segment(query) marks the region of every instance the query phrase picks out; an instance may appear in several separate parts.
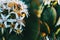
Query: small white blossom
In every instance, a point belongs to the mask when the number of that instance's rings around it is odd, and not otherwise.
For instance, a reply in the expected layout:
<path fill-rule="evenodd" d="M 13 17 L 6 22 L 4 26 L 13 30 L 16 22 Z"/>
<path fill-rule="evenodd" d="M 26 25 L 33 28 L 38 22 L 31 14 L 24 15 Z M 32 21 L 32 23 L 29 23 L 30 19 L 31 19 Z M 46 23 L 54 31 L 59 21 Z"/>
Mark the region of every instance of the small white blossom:
<path fill-rule="evenodd" d="M 2 13 L 1 15 L 2 19 L 6 28 L 8 27 L 7 24 L 7 18 L 11 15 L 4 16 Z"/>

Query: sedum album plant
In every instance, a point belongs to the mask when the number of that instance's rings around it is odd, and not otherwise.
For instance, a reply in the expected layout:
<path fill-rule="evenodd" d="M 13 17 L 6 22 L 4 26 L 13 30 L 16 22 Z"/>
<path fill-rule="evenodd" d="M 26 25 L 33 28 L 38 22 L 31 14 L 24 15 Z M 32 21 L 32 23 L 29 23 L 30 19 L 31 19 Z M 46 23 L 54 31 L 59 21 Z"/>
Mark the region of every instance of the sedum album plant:
<path fill-rule="evenodd" d="M 60 38 L 59 39 L 60 36 L 60 10 L 59 12 L 60 8 L 60 4 L 59 0 L 0 0 L 0 40 L 56 40 L 54 39 L 59 40 Z"/>

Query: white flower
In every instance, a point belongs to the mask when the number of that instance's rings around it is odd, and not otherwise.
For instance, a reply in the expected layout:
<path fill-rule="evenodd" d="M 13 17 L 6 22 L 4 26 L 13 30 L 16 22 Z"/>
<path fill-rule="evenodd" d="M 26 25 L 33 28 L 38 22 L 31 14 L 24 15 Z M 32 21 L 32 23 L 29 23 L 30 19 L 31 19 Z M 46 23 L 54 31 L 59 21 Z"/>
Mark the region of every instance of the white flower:
<path fill-rule="evenodd" d="M 22 29 L 22 26 L 26 27 L 25 26 L 23 22 L 23 20 L 19 19 L 17 19 L 17 21 L 15 25 L 15 29 L 14 27 L 15 30 L 18 26 L 19 25 L 20 25 L 20 29 Z"/>
<path fill-rule="evenodd" d="M 2 19 L 6 28 L 8 27 L 7 24 L 7 18 L 11 15 L 4 16 L 2 13 L 1 15 Z"/>

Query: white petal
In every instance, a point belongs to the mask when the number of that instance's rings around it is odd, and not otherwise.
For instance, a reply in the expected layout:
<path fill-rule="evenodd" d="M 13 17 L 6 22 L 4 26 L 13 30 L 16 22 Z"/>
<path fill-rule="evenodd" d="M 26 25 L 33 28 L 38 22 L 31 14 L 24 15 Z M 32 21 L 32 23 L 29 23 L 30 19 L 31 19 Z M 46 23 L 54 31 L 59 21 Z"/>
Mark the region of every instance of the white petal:
<path fill-rule="evenodd" d="M 3 10 L 4 9 L 0 8 L 0 12 L 3 12 Z"/>
<path fill-rule="evenodd" d="M 20 17 L 20 20 L 22 20 L 26 17 L 22 16 L 24 17 Z"/>
<path fill-rule="evenodd" d="M 12 28 L 11 27 L 9 33 L 13 32 L 12 31 Z"/>
<path fill-rule="evenodd" d="M 48 36 L 46 36 L 46 39 L 49 40 Z"/>
<path fill-rule="evenodd" d="M 5 16 L 2 14 L 1 15 L 1 16 L 4 20 Z"/>
<path fill-rule="evenodd" d="M 5 20 L 4 24 L 6 28 L 8 28 L 7 23 Z"/>
<path fill-rule="evenodd" d="M 22 29 L 22 25 L 20 25 L 20 29 Z"/>
<path fill-rule="evenodd" d="M 8 19 L 7 22 L 16 22 L 16 19 Z"/>
<path fill-rule="evenodd" d="M 14 30 L 15 29 L 17 29 L 18 23 L 17 24 L 16 22 Z"/>
<path fill-rule="evenodd" d="M 0 23 L 4 22 L 2 21 L 4 20 L 0 19 Z"/>
<path fill-rule="evenodd" d="M 3 9 L 7 9 L 5 5 L 3 3 Z"/>
<path fill-rule="evenodd" d="M 1 28 L 2 35 L 4 32 L 4 28 Z"/>
<path fill-rule="evenodd" d="M 23 5 L 24 10 L 26 8 L 28 8 L 27 5 Z"/>
<path fill-rule="evenodd" d="M 25 11 L 27 17 L 28 15 L 29 17 L 28 11 Z"/>
<path fill-rule="evenodd" d="M 8 9 L 8 14 L 10 11 L 10 9 L 6 8 Z"/>
<path fill-rule="evenodd" d="M 59 18 L 57 23 L 56 26 L 60 25 L 60 18 Z"/>
<path fill-rule="evenodd" d="M 20 26 L 21 25 L 25 27 L 24 23 L 22 22 L 20 22 Z"/>
<path fill-rule="evenodd" d="M 9 14 L 5 17 L 8 18 L 10 15 Z"/>
<path fill-rule="evenodd" d="M 19 18 L 17 14 L 18 13 L 14 13 L 16 14 L 16 19 L 18 19 Z"/>

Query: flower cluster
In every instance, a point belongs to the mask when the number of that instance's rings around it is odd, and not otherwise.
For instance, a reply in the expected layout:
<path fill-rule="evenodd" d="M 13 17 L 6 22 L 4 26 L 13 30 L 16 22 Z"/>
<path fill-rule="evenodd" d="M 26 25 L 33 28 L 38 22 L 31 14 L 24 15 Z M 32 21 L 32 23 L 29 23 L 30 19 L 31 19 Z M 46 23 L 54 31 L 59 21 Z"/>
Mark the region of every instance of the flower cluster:
<path fill-rule="evenodd" d="M 14 32 L 17 32 L 18 34 L 21 33 L 23 31 L 23 28 L 22 27 L 24 26 L 25 27 L 24 20 L 23 19 L 25 18 L 26 15 L 28 17 L 28 10 L 27 10 L 28 7 L 27 7 L 27 5 L 25 4 L 26 3 L 18 0 L 10 0 L 8 1 L 8 0 L 2 0 L 0 1 L 0 15 L 2 16 L 0 17 L 0 28 L 2 28 L 2 34 L 4 31 L 3 30 L 4 28 L 7 28 L 10 27 L 10 30 L 9 33 L 11 33 L 12 32 L 12 29 Z M 11 18 L 9 19 L 10 16 L 11 16 L 11 14 L 15 14 L 16 17 L 16 19 L 11 19 Z M 2 13 L 4 10 L 8 10 L 8 15 L 7 16 Z M 10 25 L 7 25 L 8 24 L 7 22 L 10 22 L 11 24 Z M 17 22 L 14 24 L 14 22 Z M 17 26 L 20 25 L 20 27 Z M 12 10 L 12 11 L 11 10 Z M 14 29 L 14 30 L 13 29 Z"/>

